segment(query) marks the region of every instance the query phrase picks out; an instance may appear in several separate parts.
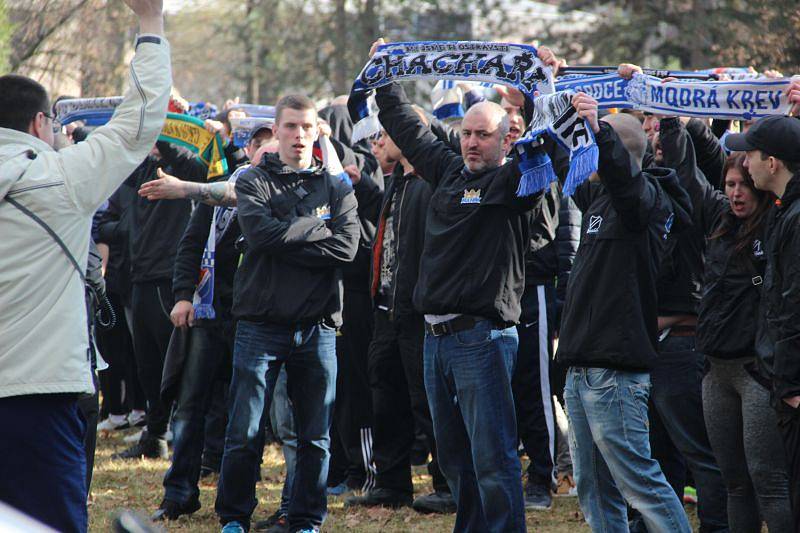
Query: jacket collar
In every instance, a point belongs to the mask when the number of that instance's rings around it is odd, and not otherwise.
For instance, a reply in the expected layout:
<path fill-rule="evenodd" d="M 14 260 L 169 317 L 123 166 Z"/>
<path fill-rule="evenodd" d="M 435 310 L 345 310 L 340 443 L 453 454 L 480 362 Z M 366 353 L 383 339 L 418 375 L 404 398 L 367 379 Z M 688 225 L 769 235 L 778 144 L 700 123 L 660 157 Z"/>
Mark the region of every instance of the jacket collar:
<path fill-rule="evenodd" d="M 324 169 L 314 161 L 314 166 L 304 171 L 299 171 L 283 163 L 280 159 L 277 154 L 270 153 L 265 155 L 259 165 L 263 169 L 271 173 L 283 175 L 295 174 L 299 175 L 303 174 L 312 175 L 321 175 Z"/>
<path fill-rule="evenodd" d="M 24 132 L 6 128 L 0 128 L 0 150 L 4 150 L 7 145 L 18 145 L 32 150 L 36 153 L 46 151 L 55 151 L 52 147 L 40 139 Z"/>
<path fill-rule="evenodd" d="M 800 197 L 800 173 L 797 173 L 791 178 L 787 184 L 783 195 L 780 200 L 780 204 L 782 208 L 786 208 Z"/>

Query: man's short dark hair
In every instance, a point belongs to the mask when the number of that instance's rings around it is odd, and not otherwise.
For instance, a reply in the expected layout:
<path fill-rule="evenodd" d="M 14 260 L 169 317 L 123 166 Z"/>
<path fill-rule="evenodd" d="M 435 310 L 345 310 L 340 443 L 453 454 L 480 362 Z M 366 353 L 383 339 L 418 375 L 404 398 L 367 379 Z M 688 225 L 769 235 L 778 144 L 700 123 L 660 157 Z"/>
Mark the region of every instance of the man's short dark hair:
<path fill-rule="evenodd" d="M 39 83 L 27 77 L 10 74 L 0 77 L 0 127 L 11 129 L 27 133 L 31 122 L 40 111 L 49 114 L 49 100 L 46 89 Z"/>
<path fill-rule="evenodd" d="M 316 107 L 313 101 L 309 98 L 303 95 L 297 94 L 291 94 L 283 97 L 278 101 L 276 108 L 276 123 L 280 122 L 281 116 L 284 109 L 292 109 L 300 111 L 305 111 L 310 109 L 316 111 Z"/>
<path fill-rule="evenodd" d="M 780 160 L 784 165 L 786 167 L 787 171 L 794 175 L 800 172 L 800 161 L 793 161 L 783 160 L 776 157 L 776 159 Z M 763 161 L 772 155 L 767 153 L 760 149 L 760 159 Z"/>

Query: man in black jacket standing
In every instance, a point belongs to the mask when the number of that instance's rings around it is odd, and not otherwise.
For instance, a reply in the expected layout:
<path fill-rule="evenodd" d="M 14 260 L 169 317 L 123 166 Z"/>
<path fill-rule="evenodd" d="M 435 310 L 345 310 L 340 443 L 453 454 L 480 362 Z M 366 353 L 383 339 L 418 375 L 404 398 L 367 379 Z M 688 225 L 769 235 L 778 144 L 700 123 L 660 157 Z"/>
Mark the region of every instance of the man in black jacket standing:
<path fill-rule="evenodd" d="M 772 402 L 778 413 L 778 425 L 783 437 L 789 471 L 789 483 L 795 531 L 800 530 L 800 118 L 784 116 L 773 116 L 758 120 L 746 133 L 729 135 L 725 143 L 729 149 L 748 152 L 745 162 L 757 188 L 773 192 L 779 198 L 769 217 L 765 233 L 767 237 L 766 249 L 767 261 L 756 348 L 762 373 L 772 381 Z M 800 106 L 800 82 L 795 82 L 789 95 L 796 108 Z"/>
<path fill-rule="evenodd" d="M 524 284 L 524 255 L 528 244 L 531 214 L 541 208 L 542 193 L 525 197 L 516 196 L 521 174 L 515 161 L 504 162 L 509 143 L 509 118 L 499 105 L 484 101 L 468 110 L 461 125 L 461 156 L 438 139 L 422 121 L 396 83 L 375 90 L 381 123 L 420 177 L 427 180 L 434 189 L 427 214 L 424 245 L 413 301 L 415 309 L 425 315 L 424 376 L 441 466 L 458 506 L 455 531 L 525 532 L 524 511 L 511 380 L 517 348 L 516 324 L 520 315 L 520 300 Z"/>
<path fill-rule="evenodd" d="M 649 372 L 656 359 L 657 308 L 656 279 L 665 248 L 665 242 L 676 218 L 690 224 L 686 210 L 691 210 L 689 199 L 679 186 L 674 171 L 640 171 L 646 140 L 638 121 L 627 114 L 610 115 L 598 124 L 596 100 L 580 92 L 573 100 L 574 108 L 591 123 L 600 151 L 598 180 L 581 184 L 573 198 L 584 214 L 581 241 L 570 277 L 562 321 L 558 360 L 569 367 L 564 395 L 570 419 L 570 431 L 576 480 L 581 507 L 592 530 L 628 530 L 626 501 L 639 510 L 649 531 L 691 531 L 683 506 L 666 481 L 658 463 L 651 457 L 648 437 L 647 410 L 650 382 Z"/>
<path fill-rule="evenodd" d="M 289 95 L 278 101 L 274 130 L 278 143 L 278 156 L 270 154 L 236 180 L 236 191 L 239 223 L 247 246 L 234 286 L 234 315 L 237 321 L 229 415 L 216 507 L 224 531 L 231 533 L 247 531 L 256 505 L 255 491 L 264 422 L 280 367 L 286 364 L 289 394 L 294 410 L 298 443 L 297 463 L 288 516 L 291 530 L 318 529 L 327 515 L 326 482 L 329 458 L 329 434 L 336 382 L 335 329 L 341 325 L 342 295 L 342 265 L 355 259 L 359 235 L 356 201 L 350 186 L 313 164 L 312 151 L 318 128 L 317 114 L 312 101 L 303 96 Z"/>

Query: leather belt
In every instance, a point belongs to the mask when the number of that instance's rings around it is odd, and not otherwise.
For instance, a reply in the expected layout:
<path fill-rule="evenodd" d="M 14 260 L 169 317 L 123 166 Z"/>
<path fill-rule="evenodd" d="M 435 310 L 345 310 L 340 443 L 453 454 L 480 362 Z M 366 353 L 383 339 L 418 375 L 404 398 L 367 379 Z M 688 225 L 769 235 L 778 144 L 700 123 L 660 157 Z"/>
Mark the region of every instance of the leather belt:
<path fill-rule="evenodd" d="M 678 337 L 686 337 L 695 336 L 696 332 L 696 327 L 687 325 L 677 325 L 670 328 L 669 336 Z"/>
<path fill-rule="evenodd" d="M 433 324 L 426 322 L 425 327 L 426 331 L 428 334 L 436 337 L 446 335 L 450 335 L 473 328 L 479 322 L 487 319 L 484 318 L 468 315 L 460 315 L 448 321 Z"/>

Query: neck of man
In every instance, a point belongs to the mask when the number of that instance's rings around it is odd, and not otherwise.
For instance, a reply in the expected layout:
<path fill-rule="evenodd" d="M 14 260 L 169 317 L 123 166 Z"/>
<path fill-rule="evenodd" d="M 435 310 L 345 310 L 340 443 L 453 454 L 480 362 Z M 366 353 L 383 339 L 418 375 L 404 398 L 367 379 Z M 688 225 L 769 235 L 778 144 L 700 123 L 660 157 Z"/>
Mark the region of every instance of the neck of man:
<path fill-rule="evenodd" d="M 406 158 L 402 158 L 399 162 L 399 164 L 403 167 L 403 171 L 404 175 L 406 175 L 414 173 L 414 169 L 413 167 Z"/>
<path fill-rule="evenodd" d="M 782 198 L 785 193 L 785 190 L 788 183 L 792 178 L 792 174 L 784 168 L 776 175 L 774 182 L 773 192 L 778 198 Z"/>

